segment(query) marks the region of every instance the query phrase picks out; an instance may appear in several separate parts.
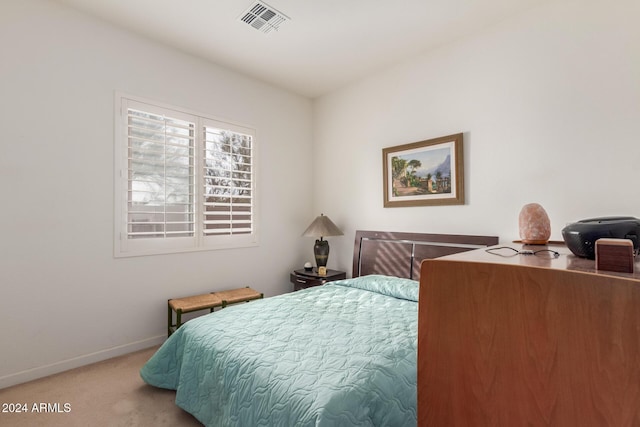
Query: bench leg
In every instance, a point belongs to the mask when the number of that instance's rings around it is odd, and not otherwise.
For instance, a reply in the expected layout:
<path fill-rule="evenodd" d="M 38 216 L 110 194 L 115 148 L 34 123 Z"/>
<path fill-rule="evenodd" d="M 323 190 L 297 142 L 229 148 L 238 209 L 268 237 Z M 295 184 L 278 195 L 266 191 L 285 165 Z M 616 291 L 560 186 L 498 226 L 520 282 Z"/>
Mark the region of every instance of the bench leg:
<path fill-rule="evenodd" d="M 170 336 L 172 332 L 171 329 L 173 324 L 172 321 L 172 311 L 171 307 L 168 302 L 168 317 L 167 334 L 168 338 Z"/>
<path fill-rule="evenodd" d="M 167 337 L 171 336 L 174 331 L 178 329 L 181 325 L 181 319 L 182 311 L 181 309 L 177 309 L 175 310 L 176 316 L 176 322 L 174 325 L 173 320 L 173 311 L 170 305 L 168 303 L 168 322 L 167 326 L 168 328 L 167 333 L 168 333 Z M 173 330 L 171 329 L 174 328 Z"/>
<path fill-rule="evenodd" d="M 181 325 L 181 319 L 182 311 L 181 309 L 177 309 L 176 312 L 176 324 L 175 329 L 177 330 Z"/>

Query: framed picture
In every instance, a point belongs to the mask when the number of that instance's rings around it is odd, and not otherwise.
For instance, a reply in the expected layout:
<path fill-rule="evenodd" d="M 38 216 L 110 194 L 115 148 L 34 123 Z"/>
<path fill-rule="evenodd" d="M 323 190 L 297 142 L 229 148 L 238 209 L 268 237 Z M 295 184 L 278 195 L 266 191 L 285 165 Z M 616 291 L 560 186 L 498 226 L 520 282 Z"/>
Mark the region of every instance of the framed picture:
<path fill-rule="evenodd" d="M 451 205 L 464 204 L 463 145 L 463 133 L 457 134 L 383 149 L 383 179 L 384 207 L 396 207 L 438 205 Z"/>

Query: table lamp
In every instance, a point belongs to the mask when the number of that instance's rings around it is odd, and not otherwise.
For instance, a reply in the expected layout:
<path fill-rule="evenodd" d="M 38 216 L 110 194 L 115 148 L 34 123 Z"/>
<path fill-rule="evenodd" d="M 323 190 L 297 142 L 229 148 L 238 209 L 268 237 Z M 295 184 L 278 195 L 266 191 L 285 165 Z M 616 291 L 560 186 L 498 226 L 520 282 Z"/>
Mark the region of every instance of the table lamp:
<path fill-rule="evenodd" d="M 314 254 L 317 268 L 326 267 L 329 253 L 329 245 L 327 241 L 323 239 L 323 237 L 332 236 L 340 236 L 344 234 L 328 217 L 322 214 L 313 221 L 303 234 L 306 237 L 320 237 L 315 241 L 314 250 Z"/>

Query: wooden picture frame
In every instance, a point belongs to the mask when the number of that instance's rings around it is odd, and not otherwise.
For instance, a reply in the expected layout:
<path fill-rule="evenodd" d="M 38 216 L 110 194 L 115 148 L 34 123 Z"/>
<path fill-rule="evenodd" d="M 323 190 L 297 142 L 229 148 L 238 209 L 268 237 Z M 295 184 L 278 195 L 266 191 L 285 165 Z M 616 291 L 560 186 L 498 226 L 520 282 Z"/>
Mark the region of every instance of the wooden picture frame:
<path fill-rule="evenodd" d="M 461 133 L 382 149 L 383 161 L 383 183 L 384 207 L 396 207 L 442 205 L 455 205 L 464 204 L 464 185 L 463 134 Z"/>

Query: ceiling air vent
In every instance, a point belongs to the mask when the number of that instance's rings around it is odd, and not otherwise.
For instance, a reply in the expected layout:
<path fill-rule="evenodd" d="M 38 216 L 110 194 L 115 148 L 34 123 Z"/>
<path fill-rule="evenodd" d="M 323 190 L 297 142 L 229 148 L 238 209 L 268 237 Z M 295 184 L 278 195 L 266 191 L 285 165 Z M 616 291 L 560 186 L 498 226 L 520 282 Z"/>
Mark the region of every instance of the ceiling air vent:
<path fill-rule="evenodd" d="M 290 18 L 263 2 L 255 2 L 241 15 L 240 20 L 258 30 L 264 33 L 270 33 L 273 29 L 277 31 L 282 23 L 290 19 Z"/>

